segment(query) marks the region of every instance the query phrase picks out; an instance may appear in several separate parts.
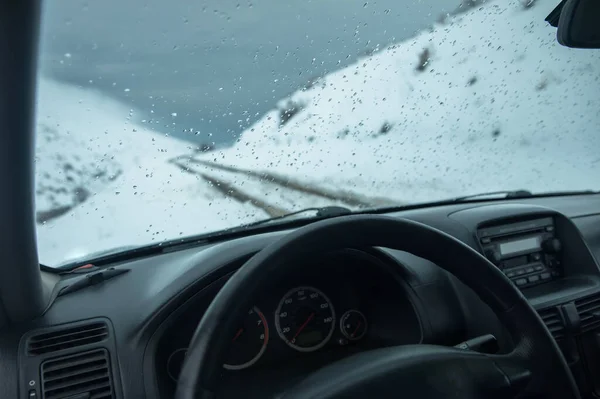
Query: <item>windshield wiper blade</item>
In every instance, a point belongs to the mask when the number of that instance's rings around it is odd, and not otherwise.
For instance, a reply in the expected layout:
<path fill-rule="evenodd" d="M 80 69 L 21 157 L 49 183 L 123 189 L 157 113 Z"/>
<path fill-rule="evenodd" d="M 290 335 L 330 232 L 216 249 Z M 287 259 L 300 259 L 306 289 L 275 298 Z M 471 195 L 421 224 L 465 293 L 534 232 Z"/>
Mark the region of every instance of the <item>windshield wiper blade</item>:
<path fill-rule="evenodd" d="M 297 224 L 301 225 L 308 219 L 304 218 L 293 219 L 294 216 L 309 212 L 315 212 L 314 216 L 309 219 L 319 220 L 356 213 L 382 214 L 406 210 L 437 206 L 449 205 L 461 202 L 538 197 L 545 197 L 594 194 L 599 194 L 600 191 L 590 190 L 551 192 L 533 194 L 527 190 L 506 190 L 470 195 L 430 202 L 401 205 L 399 206 L 364 209 L 353 211 L 347 208 L 337 206 L 315 207 L 300 210 L 279 216 L 250 223 L 222 230 L 140 246 L 127 246 L 114 250 L 102 251 L 100 256 L 93 259 L 79 260 L 73 260 L 56 268 L 52 268 L 52 271 L 64 272 L 88 263 L 99 266 L 163 252 L 168 248 L 193 245 L 195 246 L 205 242 L 217 241 L 229 236 L 243 235 L 257 227 L 267 229 Z M 283 220 L 285 223 L 276 223 Z"/>
<path fill-rule="evenodd" d="M 288 219 L 291 217 L 310 212 L 315 212 L 314 217 L 319 219 L 324 218 L 329 218 L 351 214 L 352 210 L 344 207 L 336 206 L 327 206 L 323 207 L 311 207 L 288 213 L 283 215 L 261 220 L 226 230 L 229 231 L 248 228 L 270 223 L 281 220 Z"/>
<path fill-rule="evenodd" d="M 57 296 L 65 295 L 82 289 L 88 287 L 102 283 L 114 277 L 121 275 L 130 271 L 130 269 L 116 269 L 115 267 L 89 273 L 77 280 L 73 283 L 64 287 L 58 292 Z"/>
<path fill-rule="evenodd" d="M 514 198 L 524 198 L 533 196 L 532 192 L 528 190 L 503 190 L 501 191 L 497 191 L 480 193 L 469 195 L 457 197 L 454 198 L 450 201 L 456 202 L 460 202 L 470 200 L 480 199 L 482 197 L 499 197 L 503 199 Z"/>
<path fill-rule="evenodd" d="M 76 258 L 69 259 L 61 263 L 57 264 L 54 268 L 54 270 L 63 268 L 67 266 L 75 264 L 79 264 L 83 262 L 87 259 L 94 259 L 101 258 L 115 254 L 122 253 L 129 251 L 134 250 L 140 247 L 139 245 L 126 245 L 103 250 L 92 252 L 80 257 Z"/>
<path fill-rule="evenodd" d="M 596 194 L 600 191 L 590 189 L 586 190 L 557 191 L 533 193 L 528 190 L 520 189 L 522 190 L 511 190 L 482 193 L 458 197 L 451 199 L 450 202 L 460 202 L 473 200 L 496 199 L 495 197 L 499 197 L 501 199 L 516 199 L 534 197 L 552 197 L 574 195 L 579 195 Z"/>
<path fill-rule="evenodd" d="M 247 224 L 213 232 L 201 234 L 180 239 L 175 239 L 147 245 L 137 246 L 126 246 L 111 250 L 101 251 L 94 254 L 97 256 L 87 256 L 83 258 L 69 261 L 53 269 L 61 272 L 70 271 L 84 264 L 91 264 L 95 266 L 100 266 L 143 256 L 147 256 L 161 252 L 170 247 L 193 244 L 196 245 L 203 241 L 219 239 L 223 237 L 238 233 L 242 233 L 254 227 L 271 224 L 278 225 L 277 221 L 281 221 L 303 213 L 312 212 L 316 212 L 315 216 L 311 218 L 317 220 L 346 215 L 352 213 L 351 209 L 336 206 L 307 208 L 271 218 L 261 220 Z M 305 219 L 300 217 L 298 220 Z"/>

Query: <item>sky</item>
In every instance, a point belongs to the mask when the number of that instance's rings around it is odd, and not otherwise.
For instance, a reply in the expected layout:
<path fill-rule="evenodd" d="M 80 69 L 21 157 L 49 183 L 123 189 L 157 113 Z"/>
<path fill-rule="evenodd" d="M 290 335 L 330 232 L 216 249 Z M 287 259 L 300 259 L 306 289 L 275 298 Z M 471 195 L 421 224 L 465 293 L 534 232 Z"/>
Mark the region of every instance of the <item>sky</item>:
<path fill-rule="evenodd" d="M 44 2 L 40 66 L 41 74 L 56 80 L 96 90 L 131 106 L 138 120 L 151 124 L 153 130 L 197 143 L 230 144 L 247 127 L 276 105 L 277 101 L 303 86 L 311 79 L 341 68 L 369 50 L 408 38 L 457 7 L 459 0 L 377 0 L 208 0 L 204 1 L 130 0 L 83 1 L 79 0 L 52 0 Z"/>

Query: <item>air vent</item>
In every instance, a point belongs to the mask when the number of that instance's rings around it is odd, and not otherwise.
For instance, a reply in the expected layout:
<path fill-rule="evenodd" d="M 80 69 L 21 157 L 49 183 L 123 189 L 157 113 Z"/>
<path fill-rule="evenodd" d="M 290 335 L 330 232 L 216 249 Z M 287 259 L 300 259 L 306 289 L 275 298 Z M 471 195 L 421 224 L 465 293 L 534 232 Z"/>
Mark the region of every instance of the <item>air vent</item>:
<path fill-rule="evenodd" d="M 30 337 L 27 341 L 27 353 L 32 356 L 50 353 L 66 349 L 103 341 L 108 337 L 108 329 L 106 323 L 102 322 L 95 322 L 87 324 L 57 330 L 40 334 Z"/>
<path fill-rule="evenodd" d="M 600 327 L 600 295 L 595 295 L 576 300 L 575 305 L 578 311 L 580 317 L 581 323 L 581 332 L 586 332 Z"/>
<path fill-rule="evenodd" d="M 553 307 L 537 311 L 556 341 L 564 337 L 564 325 L 561 316 L 557 307 Z"/>
<path fill-rule="evenodd" d="M 107 349 L 100 349 L 52 359 L 42 363 L 41 368 L 42 398 L 46 399 L 73 398 L 98 399 L 103 398 L 114 398 L 112 380 L 111 376 L 109 355 Z"/>

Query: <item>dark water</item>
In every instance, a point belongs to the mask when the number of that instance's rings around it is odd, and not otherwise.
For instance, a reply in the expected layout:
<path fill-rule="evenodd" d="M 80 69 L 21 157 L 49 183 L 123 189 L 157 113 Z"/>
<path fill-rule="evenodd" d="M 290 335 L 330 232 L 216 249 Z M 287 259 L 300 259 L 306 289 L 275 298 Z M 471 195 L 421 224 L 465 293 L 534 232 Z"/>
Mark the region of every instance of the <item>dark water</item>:
<path fill-rule="evenodd" d="M 310 79 L 345 66 L 367 51 L 413 36 L 417 31 L 430 25 L 442 14 L 456 8 L 458 1 L 438 0 L 407 1 L 389 0 L 255 0 L 168 1 L 164 0 L 113 0 L 91 1 L 62 0 L 44 2 L 41 68 L 45 74 L 55 79 L 97 89 L 142 111 L 145 118 L 152 120 L 154 129 L 198 143 L 213 141 L 221 145 L 229 143 L 246 127 L 275 105 L 278 100 L 306 84 Z"/>

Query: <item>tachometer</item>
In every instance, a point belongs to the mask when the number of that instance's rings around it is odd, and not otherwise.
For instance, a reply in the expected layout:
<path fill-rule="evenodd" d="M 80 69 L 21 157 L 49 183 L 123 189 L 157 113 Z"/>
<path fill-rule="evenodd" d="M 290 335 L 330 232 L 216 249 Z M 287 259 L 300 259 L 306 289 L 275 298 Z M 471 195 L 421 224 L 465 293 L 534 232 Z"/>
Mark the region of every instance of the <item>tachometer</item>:
<path fill-rule="evenodd" d="M 343 335 L 348 339 L 353 341 L 361 339 L 365 335 L 367 331 L 367 322 L 364 314 L 357 310 L 352 309 L 344 313 L 340 319 L 340 329 Z"/>
<path fill-rule="evenodd" d="M 257 307 L 253 307 L 247 314 L 243 323 L 235 333 L 232 339 L 224 368 L 230 370 L 238 370 L 246 368 L 254 364 L 263 354 L 267 346 L 269 338 L 269 331 L 266 319 L 261 311 Z"/>
<path fill-rule="evenodd" d="M 278 334 L 289 346 L 299 351 L 308 352 L 316 350 L 324 346 L 330 339 L 335 328 L 335 311 L 329 299 L 320 291 L 312 287 L 297 287 L 285 294 L 279 304 L 275 314 L 275 323 Z"/>

